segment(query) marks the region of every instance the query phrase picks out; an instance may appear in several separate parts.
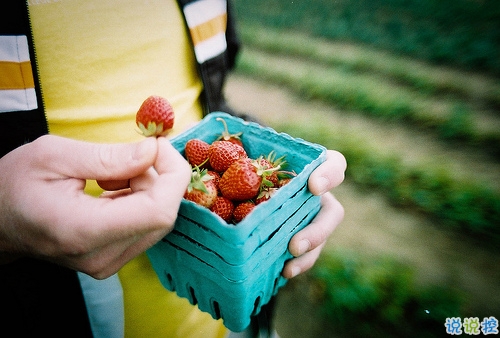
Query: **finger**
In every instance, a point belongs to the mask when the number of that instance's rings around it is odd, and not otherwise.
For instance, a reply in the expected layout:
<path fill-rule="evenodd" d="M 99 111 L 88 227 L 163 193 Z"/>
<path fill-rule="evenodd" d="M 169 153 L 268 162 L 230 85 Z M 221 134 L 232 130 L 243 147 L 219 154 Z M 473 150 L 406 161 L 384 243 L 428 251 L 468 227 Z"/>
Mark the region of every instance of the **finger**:
<path fill-rule="evenodd" d="M 315 195 L 320 195 L 334 188 L 343 182 L 347 165 L 346 159 L 340 152 L 332 150 L 327 150 L 327 160 L 317 167 L 311 174 L 308 180 L 308 189 Z"/>
<path fill-rule="evenodd" d="M 154 166 L 159 175 L 173 171 L 181 171 L 188 172 L 188 178 L 190 179 L 191 174 L 191 170 L 189 165 L 185 158 L 173 147 L 169 140 L 165 137 L 157 137 L 158 150 L 158 154 Z"/>
<path fill-rule="evenodd" d="M 183 196 L 191 179 L 191 167 L 183 156 L 173 147 L 168 139 L 164 137 L 160 137 L 157 139 L 158 145 L 158 155 L 154 167 L 158 175 L 157 179 L 158 184 L 155 184 L 155 191 L 158 199 L 163 199 L 167 201 L 171 201 L 172 195 L 179 198 L 179 203 Z M 176 180 L 174 185 L 169 184 L 170 176 L 174 174 Z M 169 187 L 169 189 L 165 189 L 165 187 Z"/>
<path fill-rule="evenodd" d="M 153 185 L 149 189 L 119 196 L 113 195 L 111 199 L 105 196 L 97 199 L 86 195 L 80 196 L 79 200 L 75 202 L 67 201 L 73 205 L 61 205 L 60 208 L 72 208 L 67 210 L 73 210 L 75 221 L 82 220 L 80 226 L 85 230 L 86 223 L 91 224 L 97 229 L 92 235 L 99 238 L 91 238 L 88 240 L 94 240 L 97 245 L 105 243 L 111 237 L 118 239 L 130 236 L 141 235 L 148 232 L 163 229 L 171 229 L 175 221 L 180 203 L 190 179 L 191 171 L 185 159 L 170 144 L 166 139 L 162 137 L 163 141 L 159 141 L 158 156 L 155 165 L 159 174 Z M 106 234 L 100 237 L 99 234 Z"/>
<path fill-rule="evenodd" d="M 98 185 L 103 189 L 109 191 L 116 191 L 130 188 L 135 191 L 145 190 L 153 185 L 155 180 L 158 176 L 158 175 L 154 168 L 150 167 L 143 173 L 135 177 L 125 180 L 97 181 Z"/>
<path fill-rule="evenodd" d="M 146 190 L 153 186 L 153 185 L 158 177 L 158 173 L 156 171 L 153 167 L 149 167 L 147 171 L 138 176 L 131 179 L 129 183 L 131 189 L 135 192 L 143 190 Z"/>
<path fill-rule="evenodd" d="M 39 148 L 43 153 L 41 157 L 45 163 L 53 168 L 58 168 L 59 172 L 67 177 L 83 179 L 95 179 L 101 181 L 123 181 L 136 176 L 145 171 L 148 167 L 152 166 L 156 158 L 157 150 L 157 145 L 154 138 L 147 138 L 141 142 L 126 144 L 100 144 L 78 141 L 60 137 L 52 136 L 48 136 L 38 139 L 46 143 Z"/>
<path fill-rule="evenodd" d="M 320 211 L 309 225 L 294 235 L 290 241 L 289 246 L 289 251 L 296 257 L 300 256 L 307 252 L 312 250 L 324 243 L 337 226 L 343 219 L 344 215 L 344 208 L 332 194 L 328 193 L 321 196 L 321 207 Z"/>
<path fill-rule="evenodd" d="M 301 256 L 290 260 L 286 262 L 282 271 L 283 277 L 290 279 L 310 269 L 314 265 L 318 258 L 325 244 L 326 243 L 322 243 L 321 245 Z"/>
<path fill-rule="evenodd" d="M 152 168 L 148 170 L 150 178 L 144 178 L 143 182 L 137 183 L 145 188 L 154 182 L 152 189 L 154 196 L 160 201 L 164 202 L 163 210 L 171 210 L 170 214 L 172 217 L 165 222 L 173 225 L 181 200 L 191 176 L 191 169 L 185 160 L 175 148 L 164 138 L 158 138 L 158 157 L 155 163 L 156 170 Z M 113 262 L 103 261 L 97 259 L 93 259 L 87 264 L 91 265 L 86 267 L 86 272 L 97 278 L 104 278 L 113 273 L 131 259 L 147 249 L 160 240 L 171 230 L 171 227 L 160 227 L 158 230 L 154 229 L 147 232 L 143 232 L 140 238 L 136 235 L 132 237 L 134 239 L 141 238 L 134 243 L 130 245 L 127 239 L 122 241 L 122 245 L 128 246 L 118 256 L 116 250 L 120 251 L 120 246 L 103 250 L 100 255 L 106 257 L 117 257 Z M 129 196 L 151 192 L 147 190 L 133 193 Z M 133 184 L 131 181 L 131 189 L 127 189 L 128 192 L 138 189 L 140 190 L 139 185 L 132 189 Z M 177 196 L 173 201 L 171 196 Z M 165 192 L 169 192 L 166 197 Z"/>

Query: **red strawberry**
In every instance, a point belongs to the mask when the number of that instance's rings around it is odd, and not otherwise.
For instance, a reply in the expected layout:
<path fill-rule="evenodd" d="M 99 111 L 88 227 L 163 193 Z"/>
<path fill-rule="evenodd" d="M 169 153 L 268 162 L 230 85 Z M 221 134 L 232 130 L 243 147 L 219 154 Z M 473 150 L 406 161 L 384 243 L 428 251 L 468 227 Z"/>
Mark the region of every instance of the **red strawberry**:
<path fill-rule="evenodd" d="M 292 179 L 291 177 L 287 177 L 285 178 L 279 179 L 278 184 L 278 188 L 280 188 L 284 186 L 289 183 Z"/>
<path fill-rule="evenodd" d="M 233 219 L 234 223 L 238 223 L 244 219 L 255 207 L 255 204 L 251 201 L 247 201 L 241 203 L 235 207 L 233 214 Z"/>
<path fill-rule="evenodd" d="M 213 205 L 210 208 L 211 211 L 218 215 L 224 220 L 229 223 L 231 220 L 233 215 L 234 205 L 232 201 L 222 196 L 218 196 L 215 201 Z"/>
<path fill-rule="evenodd" d="M 297 174 L 293 171 L 279 171 L 277 177 L 278 175 L 278 182 L 277 187 L 280 188 L 284 186 L 290 182 L 293 178 L 297 176 Z"/>
<path fill-rule="evenodd" d="M 189 139 L 185 146 L 185 154 L 188 161 L 192 166 L 198 166 L 200 167 L 208 161 L 208 157 L 209 149 L 210 145 L 206 142 L 200 139 Z"/>
<path fill-rule="evenodd" d="M 222 118 L 219 117 L 215 120 L 222 122 L 224 126 L 224 130 L 221 135 L 216 139 L 218 140 L 222 140 L 231 142 L 239 145 L 243 147 L 242 141 L 241 141 L 240 137 L 243 133 L 241 132 L 235 134 L 231 134 L 229 133 L 226 121 Z"/>
<path fill-rule="evenodd" d="M 276 170 L 272 171 L 267 175 L 266 179 L 270 182 L 268 185 L 270 187 L 276 187 L 278 183 L 279 179 L 278 178 L 278 174 L 277 169 L 280 169 L 277 166 Z M 263 158 L 259 158 L 259 164 L 265 169 L 273 169 L 273 163 L 268 160 Z"/>
<path fill-rule="evenodd" d="M 243 158 L 236 161 L 225 171 L 220 180 L 219 187 L 223 196 L 235 201 L 241 201 L 255 198 L 259 193 L 262 182 L 262 176 L 257 173 L 258 163 L 250 158 Z"/>
<path fill-rule="evenodd" d="M 218 172 L 222 172 L 226 171 L 229 166 L 235 161 L 241 158 L 247 157 L 246 150 L 245 152 L 244 148 L 236 144 L 226 141 L 215 141 L 210 145 L 209 152 L 209 161 L 211 166 L 214 170 Z"/>
<path fill-rule="evenodd" d="M 266 184 L 267 186 L 272 187 L 278 187 L 279 181 L 279 176 L 283 171 L 279 170 L 285 165 L 284 156 L 276 159 L 276 154 L 272 150 L 266 158 L 260 157 L 258 160 L 263 169 L 268 170 L 268 174 L 264 177 L 272 184 Z"/>
<path fill-rule="evenodd" d="M 219 187 L 220 177 L 221 177 L 219 173 L 212 170 L 207 170 L 207 173 L 213 177 L 213 180 L 216 187 L 218 191 L 219 193 L 220 191 Z"/>
<path fill-rule="evenodd" d="M 195 167 L 192 172 L 191 181 L 184 195 L 184 198 L 207 208 L 210 208 L 216 200 L 218 193 L 215 181 L 212 176 L 208 173 L 206 169 L 200 171 L 199 167 Z"/>
<path fill-rule="evenodd" d="M 174 111 L 169 101 L 162 97 L 158 96 L 150 96 L 143 102 L 136 115 L 136 123 L 144 136 L 165 136 L 172 129 L 174 122 Z"/>
<path fill-rule="evenodd" d="M 268 188 L 262 189 L 255 200 L 255 204 L 259 204 L 264 202 L 268 200 L 277 192 L 278 188 L 273 188 L 275 187 L 271 188 Z"/>

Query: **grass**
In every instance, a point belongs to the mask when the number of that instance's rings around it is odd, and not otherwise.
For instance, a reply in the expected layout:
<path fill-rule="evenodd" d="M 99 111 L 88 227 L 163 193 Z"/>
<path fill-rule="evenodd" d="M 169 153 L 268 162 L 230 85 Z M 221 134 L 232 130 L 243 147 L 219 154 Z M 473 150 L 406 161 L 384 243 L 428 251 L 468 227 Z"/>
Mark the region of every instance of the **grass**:
<path fill-rule="evenodd" d="M 409 267 L 386 257 L 379 257 L 367 259 L 353 252 L 337 252 L 326 253 L 322 255 L 310 274 L 320 294 L 319 301 L 323 320 L 330 331 L 348 337 L 431 337 L 436 336 L 438 332 L 444 332 L 443 325 L 447 317 L 461 317 L 464 302 L 461 294 L 448 288 L 432 285 L 424 287 L 416 287 L 414 273 Z"/>

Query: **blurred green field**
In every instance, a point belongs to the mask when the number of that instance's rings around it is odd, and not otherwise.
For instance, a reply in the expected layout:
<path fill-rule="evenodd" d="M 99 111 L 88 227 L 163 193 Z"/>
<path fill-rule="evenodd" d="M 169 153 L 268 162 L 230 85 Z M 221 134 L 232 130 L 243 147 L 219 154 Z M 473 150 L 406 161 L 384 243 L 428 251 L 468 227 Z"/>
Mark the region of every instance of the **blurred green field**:
<path fill-rule="evenodd" d="M 500 75 L 500 3 L 495 0 L 326 0 L 301 1 L 279 0 L 261 0 L 243 1 L 235 1 L 235 7 L 240 21 L 278 29 L 295 30 L 315 36 L 335 40 L 349 41 L 369 45 L 377 49 L 387 50 L 436 63 L 456 66 L 492 74 L 496 76 Z"/>
<path fill-rule="evenodd" d="M 443 336 L 445 317 L 484 315 L 500 316 L 500 304 L 488 300 L 488 294 L 498 294 L 498 282 L 488 285 L 477 284 L 478 293 L 473 296 L 460 284 L 499 275 L 500 241 L 500 19 L 500 4 L 495 1 L 413 1 L 409 0 L 365 1 L 265 1 L 235 2 L 243 45 L 235 74 L 239 83 L 254 81 L 268 87 L 261 93 L 262 101 L 275 88 L 286 90 L 299 103 L 282 107 L 274 98 L 276 117 L 271 106 L 261 116 L 275 129 L 343 152 L 348 161 L 345 194 L 352 186 L 362 195 L 374 195 L 410 219 L 421 219 L 421 238 L 415 238 L 413 248 L 398 248 L 406 253 L 398 257 L 397 250 L 380 250 L 380 256 L 366 255 L 362 247 L 335 248 L 326 250 L 315 268 L 284 291 L 286 301 L 305 294 L 320 333 L 351 337 L 364 336 Z M 466 277 L 435 284 L 436 278 L 421 278 L 426 266 L 415 267 L 402 256 L 423 256 L 442 250 L 455 250 L 453 254 L 429 258 L 429 271 L 458 274 Z M 445 262 L 447 256 L 467 260 L 468 255 L 478 270 L 463 271 L 460 262 Z M 265 103 L 254 104 L 255 97 L 237 108 L 252 112 L 261 110 Z M 349 237 L 349 230 L 344 228 L 339 237 Z M 349 209 L 363 209 L 367 206 L 352 204 Z M 382 247 L 391 241 L 377 237 Z M 374 219 L 365 219 L 368 232 Z M 347 215 L 358 222 L 364 222 L 356 215 Z M 478 312 L 486 301 L 485 313 Z"/>

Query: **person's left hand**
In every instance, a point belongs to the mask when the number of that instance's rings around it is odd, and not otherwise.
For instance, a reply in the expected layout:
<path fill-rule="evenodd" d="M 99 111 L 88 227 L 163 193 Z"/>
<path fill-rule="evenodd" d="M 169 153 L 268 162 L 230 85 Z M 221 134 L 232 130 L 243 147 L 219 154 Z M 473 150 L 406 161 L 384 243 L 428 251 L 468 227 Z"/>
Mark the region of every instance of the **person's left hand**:
<path fill-rule="evenodd" d="M 311 174 L 308 181 L 308 187 L 312 194 L 321 196 L 321 208 L 319 212 L 310 224 L 293 236 L 289 244 L 289 250 L 295 258 L 287 262 L 284 267 L 282 274 L 285 278 L 291 278 L 310 269 L 314 264 L 318 258 L 326 242 L 331 234 L 344 218 L 344 208 L 340 203 L 330 192 L 330 190 L 342 183 L 344 179 L 345 172 L 347 165 L 345 157 L 339 152 L 332 150 L 327 150 L 327 160 L 315 169 Z"/>

